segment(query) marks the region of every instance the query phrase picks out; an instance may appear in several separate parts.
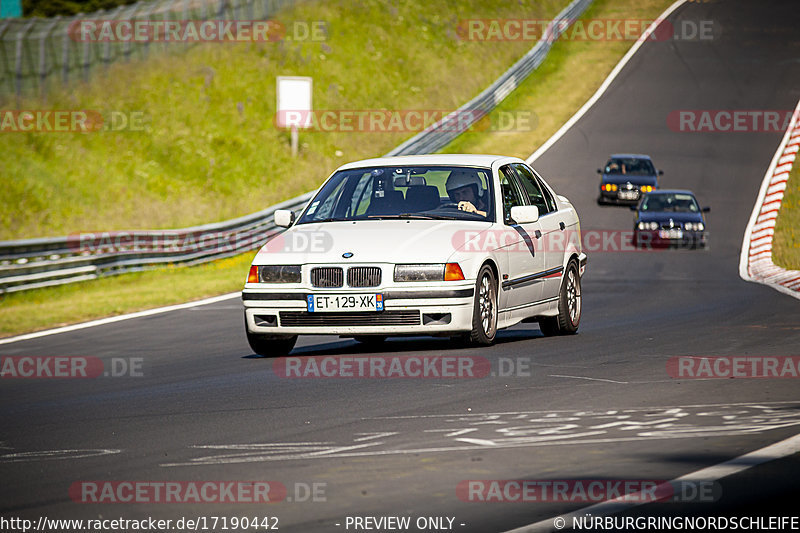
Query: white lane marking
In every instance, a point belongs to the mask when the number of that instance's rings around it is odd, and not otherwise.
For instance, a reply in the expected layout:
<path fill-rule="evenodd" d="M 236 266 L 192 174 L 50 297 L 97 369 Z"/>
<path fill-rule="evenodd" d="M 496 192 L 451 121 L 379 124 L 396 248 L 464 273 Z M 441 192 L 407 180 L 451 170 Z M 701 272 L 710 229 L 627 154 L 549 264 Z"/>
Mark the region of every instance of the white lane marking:
<path fill-rule="evenodd" d="M 361 442 L 378 438 L 382 438 L 390 436 L 397 435 L 397 432 L 373 432 L 371 433 L 356 433 L 357 436 L 361 436 L 358 438 L 353 438 L 354 442 Z"/>
<path fill-rule="evenodd" d="M 586 380 L 595 381 L 606 382 L 620 384 L 627 384 L 630 382 L 624 381 L 619 381 L 607 379 L 599 378 L 586 377 L 582 376 L 560 375 L 548 375 L 548 377 L 553 377 L 566 378 Z"/>
<path fill-rule="evenodd" d="M 334 444 L 319 446 L 306 446 L 302 443 L 287 443 L 287 447 L 280 447 L 280 443 L 216 445 L 210 448 L 226 452 L 160 465 L 166 467 L 333 458 L 381 456 L 415 453 L 457 452 L 471 450 L 513 448 L 568 444 L 589 444 L 744 435 L 800 426 L 800 402 L 794 401 L 792 408 L 755 403 L 743 405 L 702 405 L 690 412 L 681 407 L 575 411 L 560 414 L 552 412 L 502 415 L 478 414 L 478 418 L 455 415 L 443 420 L 438 418 L 435 428 L 420 427 L 416 420 L 412 426 L 395 421 L 391 432 L 361 432 L 353 434 L 353 443 L 363 436 L 382 435 L 387 438 L 360 445 Z M 467 437 L 465 429 L 473 429 Z"/>
<path fill-rule="evenodd" d="M 764 463 L 800 452 L 800 433 L 786 439 L 713 466 L 701 469 L 679 477 L 669 482 L 671 484 L 687 481 L 716 481 Z M 571 528 L 573 518 L 583 517 L 588 514 L 595 516 L 603 516 L 620 512 L 647 503 L 645 498 L 637 498 L 642 501 L 623 501 L 623 498 L 637 499 L 627 496 L 592 505 L 567 514 L 558 515 L 566 521 L 566 525 Z M 544 520 L 504 532 L 508 533 L 533 533 L 559 531 L 554 526 L 555 516 Z"/>
<path fill-rule="evenodd" d="M 65 460 L 118 454 L 122 451 L 118 449 L 69 449 L 65 450 L 34 451 L 12 453 L 0 455 L 0 463 L 22 462 L 26 462 L 46 460 Z"/>
<path fill-rule="evenodd" d="M 201 300 L 157 308 L 105 318 L 67 326 L 51 329 L 5 338 L 0 338 L 0 345 L 38 338 L 108 324 L 136 318 L 145 317 L 177 310 L 188 309 L 198 306 L 202 306 L 211 304 L 241 296 L 241 292 L 235 292 Z"/>
<path fill-rule="evenodd" d="M 429 433 L 442 432 L 446 432 L 445 437 L 454 437 L 473 432 L 478 430 L 478 428 L 466 428 L 455 430 L 444 428 L 446 429 L 427 429 L 423 432 Z"/>
<path fill-rule="evenodd" d="M 569 409 L 553 409 L 549 410 L 516 411 L 504 412 L 478 413 L 444 414 L 422 415 L 405 415 L 374 417 L 362 417 L 361 420 L 377 420 L 437 418 L 468 417 L 479 417 L 513 415 L 524 415 L 544 413 L 572 413 L 576 411 Z M 782 401 L 752 402 L 741 402 L 710 404 L 697 404 L 662 406 L 656 406 L 625 408 L 619 408 L 615 410 L 606 410 L 607 413 L 612 414 L 622 411 L 626 412 L 631 411 L 656 411 L 660 410 L 690 408 L 701 407 L 705 408 L 712 407 L 729 407 L 742 406 L 747 407 L 756 405 L 763 406 L 793 404 L 799 404 L 798 400 L 786 400 Z"/>
<path fill-rule="evenodd" d="M 551 147 L 598 101 L 622 70 L 657 27 L 662 22 L 675 10 L 688 0 L 678 0 L 669 7 L 646 29 L 641 38 L 637 40 L 611 72 L 594 94 L 559 130 L 542 145 L 530 156 L 525 161 L 530 164 L 537 159 Z"/>

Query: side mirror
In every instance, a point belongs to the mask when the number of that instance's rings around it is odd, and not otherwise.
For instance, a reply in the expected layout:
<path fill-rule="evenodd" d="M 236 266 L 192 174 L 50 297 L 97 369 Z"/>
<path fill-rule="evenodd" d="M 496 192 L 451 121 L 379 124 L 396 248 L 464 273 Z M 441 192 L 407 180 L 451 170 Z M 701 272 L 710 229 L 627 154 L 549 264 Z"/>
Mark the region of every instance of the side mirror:
<path fill-rule="evenodd" d="M 599 168 L 595 171 L 599 174 L 602 174 L 602 169 Z"/>
<path fill-rule="evenodd" d="M 629 208 L 632 211 L 638 211 L 638 205 L 630 205 Z"/>
<path fill-rule="evenodd" d="M 706 206 L 702 208 L 702 212 L 709 213 L 711 209 L 710 206 Z"/>
<path fill-rule="evenodd" d="M 658 170 L 658 175 L 660 176 L 664 174 L 663 170 Z"/>
<path fill-rule="evenodd" d="M 532 223 L 538 221 L 539 217 L 538 207 L 534 206 L 513 206 L 511 209 L 511 218 L 518 224 Z"/>
<path fill-rule="evenodd" d="M 284 227 L 288 228 L 294 223 L 295 219 L 295 215 L 293 211 L 289 210 L 276 210 L 274 213 L 274 222 L 276 226 Z"/>

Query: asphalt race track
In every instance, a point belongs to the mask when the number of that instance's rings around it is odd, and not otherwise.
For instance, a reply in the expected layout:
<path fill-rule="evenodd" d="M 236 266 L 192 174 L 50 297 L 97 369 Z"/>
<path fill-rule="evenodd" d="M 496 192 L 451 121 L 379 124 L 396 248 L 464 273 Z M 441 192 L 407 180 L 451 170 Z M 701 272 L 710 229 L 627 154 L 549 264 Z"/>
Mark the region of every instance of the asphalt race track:
<path fill-rule="evenodd" d="M 241 303 L 238 299 L 1 346 L 0 355 L 93 356 L 104 360 L 140 358 L 142 376 L 65 380 L 4 380 L 0 385 L 0 510 L 2 516 L 76 518 L 278 517 L 280 531 L 346 531 L 346 516 L 454 517 L 453 530 L 476 532 L 505 531 L 586 506 L 576 502 L 487 503 L 462 501 L 456 492 L 463 480 L 548 479 L 669 480 L 770 445 L 800 432 L 800 388 L 794 379 L 672 379 L 665 370 L 669 357 L 690 355 L 800 356 L 800 302 L 765 286 L 743 282 L 737 274 L 741 239 L 762 178 L 783 133 L 779 132 L 699 133 L 672 131 L 666 124 L 670 112 L 688 109 L 792 110 L 800 97 L 800 12 L 794 0 L 687 3 L 670 16 L 670 22 L 714 20 L 714 40 L 647 42 L 593 108 L 534 165 L 558 191 L 573 200 L 586 230 L 630 231 L 633 214 L 624 207 L 596 205 L 597 169 L 612 152 L 648 153 L 664 174 L 661 187 L 692 188 L 702 205 L 709 205 L 710 249 L 646 252 L 591 249 L 583 287 L 583 318 L 578 336 L 544 339 L 534 323 L 499 333 L 497 344 L 487 349 L 457 349 L 443 339 L 390 339 L 378 353 L 385 355 L 443 354 L 484 356 L 498 372 L 501 360 L 515 364 L 520 375 L 474 379 L 285 379 L 274 375 L 271 360 L 253 356 L 244 338 Z M 288 488 L 287 500 L 268 505 L 237 503 L 210 504 L 76 503 L 70 497 L 69 486 L 86 480 L 185 481 L 278 481 Z M 800 494 L 800 457 L 793 455 L 720 481 L 714 501 L 648 505 L 630 513 L 740 514 L 795 514 L 791 496 Z M 301 337 L 292 355 L 369 354 L 371 349 L 338 337 Z M 305 488 L 317 483 L 317 498 L 306 498 Z"/>

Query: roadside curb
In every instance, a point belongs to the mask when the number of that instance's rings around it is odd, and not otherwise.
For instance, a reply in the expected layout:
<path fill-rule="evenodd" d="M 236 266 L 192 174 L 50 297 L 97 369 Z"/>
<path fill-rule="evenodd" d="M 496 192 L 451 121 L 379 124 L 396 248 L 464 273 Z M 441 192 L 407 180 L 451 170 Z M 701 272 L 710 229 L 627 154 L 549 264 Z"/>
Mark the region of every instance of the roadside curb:
<path fill-rule="evenodd" d="M 800 101 L 792 116 L 792 121 L 776 151 L 762 182 L 758 196 L 744 235 L 740 257 L 739 271 L 741 279 L 767 285 L 781 292 L 800 299 L 800 271 L 785 269 L 774 264 L 772 258 L 772 248 L 776 222 L 787 185 L 788 178 L 800 148 Z"/>

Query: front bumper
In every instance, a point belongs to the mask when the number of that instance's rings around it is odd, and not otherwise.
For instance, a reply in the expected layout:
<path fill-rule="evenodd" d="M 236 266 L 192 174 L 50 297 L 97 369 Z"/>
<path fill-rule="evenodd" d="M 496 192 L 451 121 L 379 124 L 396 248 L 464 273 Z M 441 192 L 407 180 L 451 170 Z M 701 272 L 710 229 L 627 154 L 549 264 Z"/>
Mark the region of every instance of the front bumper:
<path fill-rule="evenodd" d="M 628 190 L 618 191 L 601 191 L 599 193 L 598 202 L 605 203 L 623 205 L 637 205 L 643 194 L 637 190 L 626 191 Z M 619 192 L 626 192 L 635 193 L 635 197 L 629 199 L 619 198 Z"/>
<path fill-rule="evenodd" d="M 396 335 L 430 335 L 469 331 L 472 327 L 472 317 L 474 302 L 474 282 L 448 283 L 444 286 L 432 287 L 393 287 L 371 290 L 294 289 L 290 290 L 247 288 L 242 292 L 247 330 L 252 333 L 284 335 L 358 335 L 373 334 Z M 374 292 L 383 294 L 384 311 L 324 312 L 308 312 L 306 299 L 309 294 L 362 294 L 366 292 Z"/>
<path fill-rule="evenodd" d="M 705 231 L 694 231 L 682 230 L 682 236 L 679 238 L 665 238 L 660 235 L 660 230 L 640 230 L 636 228 L 633 234 L 633 245 L 639 248 L 645 249 L 652 248 L 684 248 L 688 249 L 699 248 L 704 248 L 707 244 L 707 236 Z"/>

